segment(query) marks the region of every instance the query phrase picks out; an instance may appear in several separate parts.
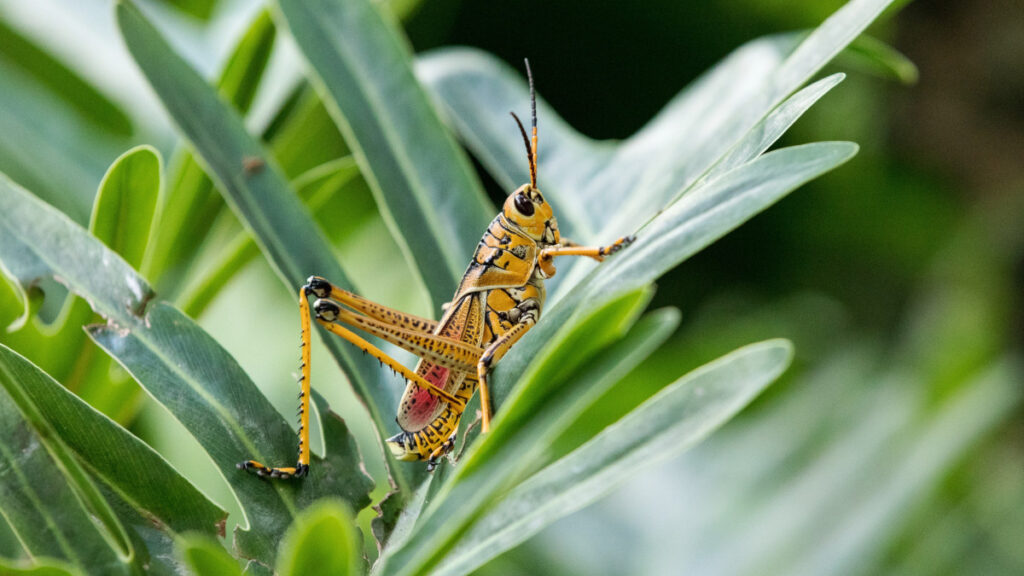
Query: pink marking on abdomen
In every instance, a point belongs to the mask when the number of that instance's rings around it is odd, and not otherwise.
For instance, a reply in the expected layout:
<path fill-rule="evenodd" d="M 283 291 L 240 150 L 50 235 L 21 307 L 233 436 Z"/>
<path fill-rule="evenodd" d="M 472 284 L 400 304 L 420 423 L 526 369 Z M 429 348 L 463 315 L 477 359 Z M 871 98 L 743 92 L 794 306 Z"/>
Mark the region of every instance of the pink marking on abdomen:
<path fill-rule="evenodd" d="M 417 386 L 408 399 L 408 405 L 403 405 L 399 422 L 403 429 L 409 432 L 414 432 L 420 430 L 432 422 L 436 414 L 439 401 L 438 397 L 428 391 Z M 461 301 L 452 317 L 461 316 L 461 321 L 450 322 L 440 331 L 444 336 L 457 340 L 461 339 L 465 330 L 466 303 L 474 301 L 470 298 Z M 450 376 L 450 369 L 434 364 L 424 362 L 421 367 L 428 367 L 422 378 L 441 389 L 445 389 Z"/>
<path fill-rule="evenodd" d="M 427 390 L 418 387 L 409 400 L 410 404 L 406 425 L 408 431 L 416 431 L 429 424 L 433 417 L 439 401 L 438 397 Z M 422 376 L 425 380 L 442 389 L 445 387 L 450 371 L 449 369 L 436 365 L 430 365 L 429 370 Z"/>

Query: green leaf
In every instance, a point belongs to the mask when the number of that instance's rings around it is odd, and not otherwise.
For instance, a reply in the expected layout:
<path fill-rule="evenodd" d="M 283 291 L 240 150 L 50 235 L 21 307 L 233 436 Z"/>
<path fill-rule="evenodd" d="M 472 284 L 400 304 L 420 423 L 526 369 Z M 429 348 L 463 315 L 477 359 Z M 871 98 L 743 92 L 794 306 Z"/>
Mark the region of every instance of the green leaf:
<path fill-rule="evenodd" d="M 241 576 L 242 569 L 237 560 L 231 556 L 219 542 L 203 535 L 195 534 L 187 534 L 178 539 L 178 549 L 183 562 L 198 576 Z"/>
<path fill-rule="evenodd" d="M 12 28 L 5 22 L 0 19 L 0 58 L 29 75 L 45 87 L 48 91 L 61 99 L 63 104 L 74 110 L 80 118 L 89 122 L 96 129 L 125 137 L 130 136 L 133 130 L 131 120 L 118 106 L 73 71 Z"/>
<path fill-rule="evenodd" d="M 95 202 L 89 227 L 94 236 L 123 257 L 129 265 L 136 268 L 140 266 L 148 240 L 152 221 L 160 189 L 160 157 L 152 146 L 139 146 L 124 153 L 110 167 L 101 183 Z"/>
<path fill-rule="evenodd" d="M 214 189 L 213 183 L 189 151 L 181 150 L 173 163 L 171 182 L 161 203 L 161 225 L 157 232 L 146 269 L 150 277 L 159 280 L 162 292 L 174 292 L 209 232 L 211 225 L 224 208 L 224 201 Z M 228 59 L 217 83 L 219 94 L 243 115 L 250 107 L 266 68 L 276 38 L 276 30 L 268 13 L 264 10 L 258 13 Z"/>
<path fill-rule="evenodd" d="M 435 573 L 440 574 L 466 574 L 502 552 L 515 546 L 555 520 L 582 508 L 606 494 L 638 470 L 676 456 L 701 441 L 746 406 L 785 370 L 793 355 L 789 342 L 775 340 L 747 346 L 687 374 L 575 451 L 545 468 L 516 488 L 474 526 Z"/>
<path fill-rule="evenodd" d="M 778 107 L 765 116 L 760 122 L 749 130 L 747 134 L 704 175 L 701 180 L 709 180 L 756 159 L 781 137 L 801 116 L 823 96 L 844 79 L 845 75 L 840 73 L 831 75 L 808 86 L 791 96 Z"/>
<path fill-rule="evenodd" d="M 0 59 L 0 73 L 4 87 L 0 93 L 0 170 L 34 191 L 80 223 L 87 223 L 93 196 L 110 159 L 125 149 L 123 140 L 97 130 L 91 123 L 84 121 L 53 93 L 4 59 Z"/>
<path fill-rule="evenodd" d="M 846 142 L 820 142 L 773 151 L 696 188 L 664 211 L 637 232 L 637 239 L 633 245 L 608 262 L 596 279 L 591 294 L 612 293 L 647 284 L 803 184 L 833 169 L 853 157 L 859 148 L 855 144 Z"/>
<path fill-rule="evenodd" d="M 316 167 L 349 155 L 350 151 L 327 110 L 324 102 L 308 82 L 302 81 L 284 103 L 276 115 L 264 130 L 263 137 L 287 177 L 294 179 Z"/>
<path fill-rule="evenodd" d="M 0 436 L 6 439 L 0 446 L 0 509 L 25 549 L 32 556 L 49 556 L 61 559 L 88 573 L 128 573 L 134 555 L 125 530 L 84 470 L 41 413 L 26 390 L 47 377 L 28 361 L 0 345 Z"/>
<path fill-rule="evenodd" d="M 60 213 L 0 177 L 0 262 L 19 279 L 55 276 L 92 303 L 95 310 L 108 318 L 108 325 L 90 327 L 90 335 L 133 374 L 142 386 L 192 432 L 228 481 L 251 522 L 251 530 L 240 527 L 235 538 L 241 555 L 272 565 L 278 536 L 300 508 L 326 493 L 346 498 L 356 510 L 367 506 L 372 482 L 364 475 L 356 447 L 343 422 L 323 409 L 321 424 L 329 454 L 325 459 L 315 458 L 310 478 L 300 483 L 265 483 L 235 468 L 236 463 L 252 457 L 266 462 L 287 462 L 295 458 L 295 434 L 235 362 L 210 336 L 177 310 L 162 302 L 149 302 L 153 295 L 146 284 L 122 259 Z"/>
<path fill-rule="evenodd" d="M 299 576 L 316 573 L 343 576 L 363 573 L 360 567 L 363 563 L 359 543 L 358 532 L 351 514 L 345 503 L 334 499 L 324 499 L 298 516 L 282 540 L 276 572 L 284 576 Z"/>
<path fill-rule="evenodd" d="M 485 198 L 472 166 L 445 129 L 412 72 L 409 51 L 392 22 L 380 14 L 368 0 L 299 2 L 295 0 L 278 0 L 278 4 L 292 34 L 330 99 L 326 104 L 341 129 L 394 234 L 402 246 L 411 266 L 418 271 L 436 307 L 449 300 L 480 236 L 495 212 Z"/>
<path fill-rule="evenodd" d="M 183 133 L 190 141 L 221 186 L 234 210 L 252 231 L 256 240 L 274 268 L 289 289 L 298 291 L 310 274 L 318 274 L 343 287 L 351 287 L 331 253 L 326 241 L 296 195 L 291 191 L 273 160 L 266 155 L 261 144 L 249 135 L 237 114 L 214 94 L 210 88 L 169 46 L 132 3 L 125 0 L 117 3 L 118 23 L 129 49 Z M 359 354 L 355 348 L 336 338 L 326 338 L 325 344 L 342 366 L 357 392 L 365 402 L 380 432 L 392 426 L 393 417 L 389 414 L 397 402 L 398 391 L 381 383 L 382 375 L 374 359 Z M 408 486 L 407 469 L 398 468 L 397 480 L 404 486 Z M 261 168 L 247 170 L 254 160 Z"/>
<path fill-rule="evenodd" d="M 225 512 L 210 501 L 146 444 L 69 392 L 50 377 L 26 364 L 21 373 L 23 391 L 52 429 L 89 469 L 93 476 L 105 482 L 125 500 L 145 512 L 150 522 L 175 532 L 194 530 L 213 535 L 223 528 Z M 0 361 L 10 365 L 26 362 L 7 348 L 0 345 Z"/>
<path fill-rule="evenodd" d="M 912 61 L 889 44 L 870 36 L 864 35 L 854 40 L 843 54 L 836 60 L 886 78 L 893 79 L 907 85 L 911 85 L 917 82 L 919 75 L 918 69 Z"/>
<path fill-rule="evenodd" d="M 117 318 L 123 323 L 139 322 L 146 305 L 155 295 L 147 282 L 132 269 L 119 255 L 115 254 L 69 219 L 65 214 L 45 204 L 0 173 L 0 260 L 4 271 L 23 290 L 33 286 L 45 278 L 55 276 L 65 282 L 72 283 L 74 279 L 83 279 L 74 288 L 76 293 L 89 302 L 95 311 L 108 318 Z"/>

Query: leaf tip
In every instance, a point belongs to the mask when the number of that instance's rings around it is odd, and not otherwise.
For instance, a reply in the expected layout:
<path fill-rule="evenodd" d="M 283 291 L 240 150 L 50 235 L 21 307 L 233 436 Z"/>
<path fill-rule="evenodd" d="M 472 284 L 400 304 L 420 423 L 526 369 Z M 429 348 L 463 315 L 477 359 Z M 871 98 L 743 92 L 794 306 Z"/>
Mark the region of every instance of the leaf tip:
<path fill-rule="evenodd" d="M 775 338 L 749 345 L 753 352 L 761 354 L 772 359 L 771 381 L 781 375 L 791 364 L 795 354 L 795 346 L 791 340 L 784 338 Z"/>

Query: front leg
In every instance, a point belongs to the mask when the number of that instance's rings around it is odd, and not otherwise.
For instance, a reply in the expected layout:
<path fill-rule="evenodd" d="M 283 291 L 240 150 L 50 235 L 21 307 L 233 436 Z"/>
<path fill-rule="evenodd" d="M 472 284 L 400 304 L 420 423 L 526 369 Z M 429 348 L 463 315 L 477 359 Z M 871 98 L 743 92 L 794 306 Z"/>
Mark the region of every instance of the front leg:
<path fill-rule="evenodd" d="M 550 259 L 556 256 L 567 256 L 572 255 L 589 257 L 599 261 L 603 260 L 605 256 L 611 255 L 628 246 L 635 240 L 635 236 L 630 235 L 622 237 L 607 246 L 593 247 L 582 246 L 568 239 L 563 239 L 559 245 L 546 248 L 541 251 L 540 258 Z"/>
<path fill-rule="evenodd" d="M 591 247 L 581 246 L 569 240 L 565 239 L 558 245 L 545 248 L 541 251 L 538 257 L 538 265 L 548 278 L 556 273 L 553 263 L 553 258 L 557 256 L 582 256 L 591 258 L 600 262 L 607 256 L 615 253 L 628 246 L 636 239 L 631 235 L 622 237 L 607 246 Z"/>
<path fill-rule="evenodd" d="M 491 367 L 501 359 L 508 351 L 528 330 L 534 326 L 537 320 L 537 307 L 536 305 L 524 309 L 517 324 L 496 339 L 486 348 L 477 365 L 480 394 L 480 400 L 482 415 L 482 434 L 489 431 L 492 413 L 487 375 Z"/>

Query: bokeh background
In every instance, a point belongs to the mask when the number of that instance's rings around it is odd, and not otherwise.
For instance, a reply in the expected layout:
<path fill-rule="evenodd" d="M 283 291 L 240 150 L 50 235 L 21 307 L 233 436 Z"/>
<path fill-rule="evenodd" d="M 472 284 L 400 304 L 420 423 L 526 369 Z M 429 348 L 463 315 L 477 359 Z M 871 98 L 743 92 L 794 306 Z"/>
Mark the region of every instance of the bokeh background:
<path fill-rule="evenodd" d="M 1024 428 L 1022 424 L 1020 356 L 1024 331 L 1024 3 L 937 0 L 897 5 L 869 30 L 869 36 L 896 47 L 914 66 L 886 70 L 848 51 L 824 72 L 847 71 L 847 78 L 796 124 L 779 145 L 821 140 L 853 140 L 862 146 L 854 160 L 795 193 L 661 279 L 653 306 L 677 306 L 685 318 L 677 335 L 630 377 L 639 398 L 667 383 L 680 359 L 699 365 L 751 341 L 783 335 L 796 343 L 797 359 L 785 377 L 735 421 L 686 456 L 641 474 L 603 502 L 565 519 L 480 571 L 489 574 L 1024 574 Z M 816 26 L 843 3 L 836 0 L 738 0 L 728 3 L 504 0 L 393 1 L 415 52 L 456 44 L 482 47 L 518 67 L 529 56 L 540 93 L 579 131 L 596 138 L 619 139 L 634 133 L 686 84 L 746 41 L 768 34 Z M 126 54 L 114 27 L 110 1 L 0 0 L 0 169 L 80 222 L 87 222 L 92 196 L 109 162 L 134 143 L 152 143 L 170 156 L 176 141 L 168 121 Z M 262 261 L 248 265 L 199 318 L 286 414 L 293 410 L 292 361 L 277 352 L 297 335 L 294 304 Z M 213 78 L 234 41 L 261 6 L 256 0 L 151 0 L 144 4 L 194 66 Z M 364 261 L 354 266 L 355 284 L 384 303 L 422 313 L 427 302 L 402 287 L 404 265 L 380 221 L 370 216 L 359 223 Z M 203 453 L 168 416 L 141 399 L 121 417 L 223 505 L 234 506 Z M 259 127 L 294 83 L 302 65 L 283 33 L 249 121 Z M 329 360 L 315 363 L 317 384 L 364 436 L 370 431 Z M 48 54 L 82 82 L 79 86 L 20 65 L 37 52 Z M 36 160 L 40 147 L 59 147 L 72 169 L 53 172 Z M 487 181 L 496 204 L 507 193 Z M 252 338 L 253 330 L 286 338 Z M 4 325 L 20 311 L 3 309 Z M 111 108 L 88 99 L 94 90 Z"/>

